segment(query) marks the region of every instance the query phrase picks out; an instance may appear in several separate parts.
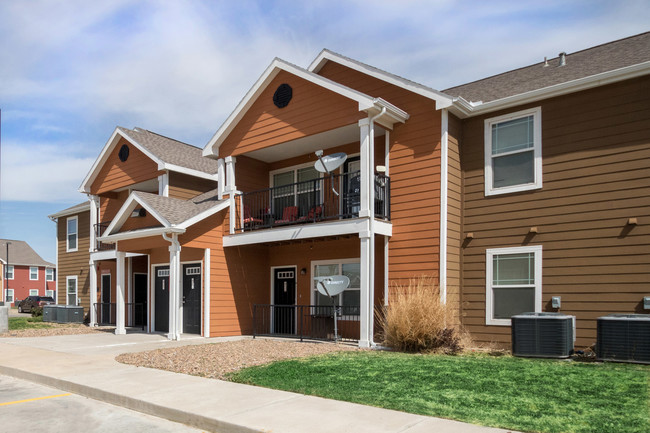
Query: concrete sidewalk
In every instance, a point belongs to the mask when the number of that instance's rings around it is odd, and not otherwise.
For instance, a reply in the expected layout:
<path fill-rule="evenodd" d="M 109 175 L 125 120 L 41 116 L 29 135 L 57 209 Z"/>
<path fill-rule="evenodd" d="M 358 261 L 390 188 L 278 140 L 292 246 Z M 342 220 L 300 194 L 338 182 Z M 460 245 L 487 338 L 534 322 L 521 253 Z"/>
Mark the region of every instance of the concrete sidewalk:
<path fill-rule="evenodd" d="M 117 354 L 190 344 L 214 343 L 221 340 L 192 337 L 176 342 L 168 341 L 164 336 L 152 334 L 138 334 L 116 335 L 108 333 L 32 338 L 0 338 L 0 373 L 54 387 L 109 403 L 210 431 L 223 432 L 323 432 L 422 433 L 427 432 L 448 433 L 457 432 L 482 433 L 507 431 L 446 420 L 292 393 L 122 364 L 113 360 Z"/>

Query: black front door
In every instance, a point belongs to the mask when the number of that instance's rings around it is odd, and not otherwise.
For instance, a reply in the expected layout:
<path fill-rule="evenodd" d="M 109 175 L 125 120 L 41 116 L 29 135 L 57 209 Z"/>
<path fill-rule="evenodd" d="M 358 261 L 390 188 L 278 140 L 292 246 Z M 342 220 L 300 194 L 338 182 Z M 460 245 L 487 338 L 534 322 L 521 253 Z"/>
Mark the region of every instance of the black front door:
<path fill-rule="evenodd" d="M 111 318 L 111 274 L 101 274 L 101 308 L 100 313 L 99 322 L 103 324 L 108 324 L 112 323 Z"/>
<path fill-rule="evenodd" d="M 147 319 L 147 274 L 134 274 L 134 320 L 134 326 L 138 327 L 145 326 Z"/>
<path fill-rule="evenodd" d="M 274 324 L 274 333 L 281 334 L 295 334 L 295 316 L 294 312 L 296 289 L 295 268 L 276 268 L 274 271 L 274 314 L 273 318 Z"/>
<path fill-rule="evenodd" d="M 161 266 L 155 268 L 155 327 L 154 325 L 155 331 L 162 332 L 169 332 L 169 266 Z"/>
<path fill-rule="evenodd" d="M 201 268 L 200 264 L 185 264 L 183 267 L 183 333 L 201 334 L 200 326 L 201 322 Z"/>

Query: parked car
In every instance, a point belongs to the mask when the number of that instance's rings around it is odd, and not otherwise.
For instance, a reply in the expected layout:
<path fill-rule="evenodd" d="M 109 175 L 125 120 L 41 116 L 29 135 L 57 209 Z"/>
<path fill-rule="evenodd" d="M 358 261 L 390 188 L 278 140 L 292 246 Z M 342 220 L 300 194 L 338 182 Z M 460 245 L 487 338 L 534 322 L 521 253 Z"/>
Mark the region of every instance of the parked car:
<path fill-rule="evenodd" d="M 39 296 L 29 296 L 21 301 L 18 305 L 18 312 L 20 313 L 27 312 L 31 312 L 33 308 L 45 305 L 51 304 L 55 304 L 55 300 L 51 297 Z"/>

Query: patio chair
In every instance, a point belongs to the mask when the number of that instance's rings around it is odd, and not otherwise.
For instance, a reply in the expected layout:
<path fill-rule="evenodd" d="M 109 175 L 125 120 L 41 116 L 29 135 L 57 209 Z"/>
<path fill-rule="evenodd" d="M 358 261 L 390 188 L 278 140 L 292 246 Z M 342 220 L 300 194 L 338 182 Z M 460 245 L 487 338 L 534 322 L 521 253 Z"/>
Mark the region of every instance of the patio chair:
<path fill-rule="evenodd" d="M 245 227 L 251 227 L 253 228 L 259 225 L 263 224 L 263 220 L 258 218 L 253 218 L 251 215 L 250 207 L 248 205 L 244 205 L 244 217 L 243 222 Z"/>
<path fill-rule="evenodd" d="M 295 222 L 298 214 L 298 207 L 296 206 L 288 206 L 283 209 L 283 215 L 282 219 L 278 220 L 275 221 L 276 224 L 284 224 L 288 223 Z"/>
<path fill-rule="evenodd" d="M 310 209 L 310 210 L 307 216 L 303 216 L 297 219 L 297 222 L 316 221 L 317 221 L 321 219 L 322 211 L 322 206 L 315 206 Z"/>

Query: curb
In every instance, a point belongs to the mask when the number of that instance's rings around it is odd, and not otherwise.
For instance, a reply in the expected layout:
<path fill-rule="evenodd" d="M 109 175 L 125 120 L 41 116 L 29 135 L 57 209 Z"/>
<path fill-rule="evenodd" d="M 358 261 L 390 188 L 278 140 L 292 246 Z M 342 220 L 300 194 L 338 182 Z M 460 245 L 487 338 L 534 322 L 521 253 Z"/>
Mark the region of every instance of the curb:
<path fill-rule="evenodd" d="M 66 380 L 54 378 L 47 376 L 10 367 L 0 365 L 0 374 L 37 383 L 66 391 L 96 400 L 139 412 L 197 428 L 213 432 L 242 433 L 261 433 L 262 431 L 184 411 L 167 407 L 95 388 Z"/>

